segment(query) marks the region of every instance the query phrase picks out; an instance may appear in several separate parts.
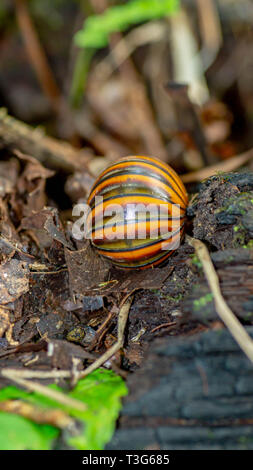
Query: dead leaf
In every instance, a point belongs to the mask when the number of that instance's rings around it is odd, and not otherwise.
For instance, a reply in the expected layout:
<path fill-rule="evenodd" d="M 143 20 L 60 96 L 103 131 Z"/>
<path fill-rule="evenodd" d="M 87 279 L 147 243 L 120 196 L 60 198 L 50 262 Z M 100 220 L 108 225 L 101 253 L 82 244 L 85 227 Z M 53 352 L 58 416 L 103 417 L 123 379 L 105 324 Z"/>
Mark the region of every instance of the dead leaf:
<path fill-rule="evenodd" d="M 6 304 L 14 301 L 20 297 L 23 294 L 29 290 L 29 271 L 26 263 L 15 259 L 11 259 L 13 260 L 8 261 L 0 266 L 0 304 Z"/>

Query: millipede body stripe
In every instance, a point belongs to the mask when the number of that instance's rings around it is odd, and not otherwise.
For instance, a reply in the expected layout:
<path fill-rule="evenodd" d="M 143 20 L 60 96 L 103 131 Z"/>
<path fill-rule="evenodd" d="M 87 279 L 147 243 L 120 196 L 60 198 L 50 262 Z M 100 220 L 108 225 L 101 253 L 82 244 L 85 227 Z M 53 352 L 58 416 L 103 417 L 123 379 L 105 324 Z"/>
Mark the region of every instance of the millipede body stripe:
<path fill-rule="evenodd" d="M 156 159 L 155 163 L 151 157 L 147 157 L 141 156 L 143 157 L 130 157 L 132 162 L 133 161 L 137 161 L 135 162 L 142 161 L 148 161 L 154 166 L 163 170 L 169 178 L 171 178 L 173 181 L 177 186 L 181 192 L 181 193 L 186 204 L 187 204 L 188 200 L 188 198 L 184 188 L 183 184 L 176 173 L 173 169 L 173 168 L 168 165 L 166 165 L 162 162 L 161 161 Z"/>
<path fill-rule="evenodd" d="M 86 235 L 89 237 L 92 233 L 94 233 L 99 230 L 103 230 L 105 228 L 109 229 L 110 228 L 123 226 L 127 225 L 127 226 L 135 224 L 139 227 L 139 224 L 143 222 L 144 223 L 164 221 L 170 222 L 168 221 L 182 221 L 183 217 L 153 217 L 151 218 L 147 218 L 141 219 L 143 218 L 137 218 L 137 220 L 123 220 L 112 223 L 107 222 L 103 225 L 96 226 L 96 225 L 92 227 L 92 230 L 89 230 Z"/>
<path fill-rule="evenodd" d="M 149 243 L 145 243 L 141 245 L 137 246 L 136 245 L 131 247 L 119 248 L 120 249 L 109 247 L 107 248 L 103 246 L 103 247 L 98 246 L 99 250 L 103 252 L 104 251 L 108 253 L 115 253 L 113 254 L 121 253 L 128 254 L 147 249 L 155 247 L 160 244 L 167 242 L 172 239 L 180 233 L 183 227 L 180 227 L 182 228 L 175 231 L 176 232 L 169 233 L 169 237 L 165 238 L 160 237 L 154 240 L 151 239 L 146 241 Z M 135 240 L 130 240 L 128 241 L 132 242 Z"/>
<path fill-rule="evenodd" d="M 180 179 L 178 179 L 178 175 L 176 173 L 173 169 L 173 168 L 168 166 L 168 165 L 163 164 L 161 161 L 158 160 L 155 162 L 152 161 L 152 165 L 163 170 L 169 178 L 171 178 L 176 185 L 180 191 L 185 203 L 187 204 L 188 200 L 187 193 L 186 195 L 185 189 Z M 143 159 L 152 160 L 151 158 L 147 157 L 140 157 Z M 136 160 L 134 161 L 144 161 L 142 160 L 134 159 Z M 168 167 L 169 169 L 171 171 L 168 171 Z"/>
<path fill-rule="evenodd" d="M 144 174 L 141 168 L 140 169 L 132 168 L 134 169 L 123 171 L 119 171 L 116 176 L 114 175 L 106 175 L 100 179 L 98 183 L 94 188 L 90 198 L 89 198 L 88 202 L 92 207 L 93 200 L 99 192 L 101 196 L 107 191 L 112 189 L 114 185 L 116 186 L 117 184 L 122 185 L 122 183 L 126 182 L 130 185 L 141 187 L 148 188 L 152 191 L 155 186 L 156 192 L 158 187 L 161 191 L 161 195 L 165 196 L 167 200 L 171 199 L 173 192 L 176 196 L 178 205 L 183 203 L 185 206 L 185 202 L 182 197 L 164 177 L 148 172 Z M 170 196 L 168 199 L 168 193 Z"/>
<path fill-rule="evenodd" d="M 136 175 L 142 178 L 141 179 L 136 178 L 132 179 L 138 183 L 143 182 L 142 176 L 147 176 L 148 178 L 152 178 L 157 180 L 165 184 L 172 191 L 177 195 L 183 204 L 185 204 L 184 198 L 173 187 L 169 179 L 165 177 L 157 172 L 150 173 L 150 165 L 145 164 L 145 168 L 143 168 L 144 164 L 136 167 L 132 161 L 132 168 L 127 167 L 127 170 L 122 169 L 119 171 L 117 171 L 117 176 L 125 176 Z M 117 169 L 116 167 L 115 170 L 116 171 L 105 174 L 99 181 L 93 190 L 93 198 L 95 193 L 99 191 L 101 184 L 101 188 L 105 188 L 110 187 L 111 182 Z M 107 181 L 107 185 L 103 184 Z M 181 192 L 180 187 L 179 190 Z M 147 186 L 150 187 L 150 185 Z"/>
<path fill-rule="evenodd" d="M 98 185 L 103 179 L 105 177 L 109 177 L 115 173 L 119 168 L 123 168 L 131 166 L 135 166 L 137 162 L 138 164 L 140 174 L 142 174 L 141 170 L 143 169 L 144 165 L 147 171 L 147 175 L 150 175 L 150 166 L 156 168 L 155 176 L 160 176 L 156 169 L 159 169 L 162 171 L 170 185 L 170 188 L 174 190 L 171 184 L 170 178 L 176 185 L 181 195 L 181 199 L 186 205 L 188 200 L 183 185 L 180 180 L 177 181 L 178 177 L 172 168 L 170 167 L 167 168 L 163 163 L 157 160 L 154 164 L 153 160 L 149 163 L 146 161 L 150 161 L 149 157 L 127 157 L 124 161 L 120 161 L 109 168 L 103 172 L 98 180 L 96 180 L 92 188 L 90 197 L 88 202 L 89 204 L 91 199 L 94 195 L 94 192 Z M 171 170 L 168 172 L 168 168 Z"/>
<path fill-rule="evenodd" d="M 119 161 L 110 167 L 104 170 L 100 176 L 102 177 L 103 176 L 114 168 L 119 166 L 126 165 L 132 162 L 141 163 L 145 163 L 149 162 L 149 165 L 151 165 L 163 170 L 166 174 L 170 177 L 174 176 L 176 178 L 172 178 L 175 183 L 179 188 L 180 189 L 185 200 L 187 201 L 187 194 L 185 193 L 185 189 L 180 179 L 178 181 L 178 176 L 174 170 L 173 169 L 173 168 L 168 165 L 157 159 L 154 160 L 152 157 L 142 156 L 130 156 L 128 157 L 123 158 L 125 159 Z M 93 187 L 96 185 L 97 180 L 95 182 Z M 93 191 L 93 188 L 92 189 L 91 191 Z"/>
<path fill-rule="evenodd" d="M 170 252 L 167 252 L 164 254 L 157 255 L 157 256 L 146 261 L 141 261 L 133 263 L 119 263 L 115 262 L 116 265 L 119 266 L 123 267 L 127 269 L 132 269 L 134 265 L 134 267 L 143 268 L 141 267 L 155 266 L 163 262 L 170 256 L 174 253 L 175 250 L 171 250 Z"/>
<path fill-rule="evenodd" d="M 129 204 L 143 204 L 145 207 L 151 204 L 157 205 L 159 209 L 162 206 L 167 209 L 168 214 L 171 214 L 173 209 L 173 217 L 176 217 L 185 212 L 181 206 L 167 202 L 152 195 L 137 195 L 131 193 L 127 195 L 123 194 L 116 197 L 115 196 L 109 197 L 104 199 L 96 205 L 88 215 L 87 221 L 88 223 L 92 216 L 92 224 L 95 220 L 98 221 L 102 217 L 107 217 L 104 214 L 105 210 L 109 208 L 112 212 L 114 204 L 119 206 L 123 209 L 129 207 Z"/>
<path fill-rule="evenodd" d="M 159 225 L 157 224 L 147 223 L 146 221 L 139 224 L 132 222 L 131 224 L 119 225 L 116 232 L 111 230 L 112 227 L 103 227 L 99 229 L 97 227 L 92 233 L 92 240 L 96 245 L 96 240 L 106 240 L 110 241 L 110 238 L 107 236 L 114 235 L 113 241 L 116 239 L 123 239 L 127 238 L 131 239 L 147 239 L 148 237 L 160 236 L 162 235 L 161 230 L 166 230 L 167 233 L 172 231 L 174 227 L 168 227 L 168 221 L 164 221 L 164 223 Z"/>
<path fill-rule="evenodd" d="M 113 262 L 116 266 L 128 269 L 136 268 L 143 269 L 160 265 L 165 262 L 178 247 L 181 238 L 184 232 L 185 216 L 188 199 L 187 193 L 183 184 L 176 172 L 164 162 L 147 156 L 130 156 L 116 162 L 103 171 L 92 187 L 88 200 L 90 208 L 86 222 L 87 228 L 86 236 L 90 238 L 93 245 L 99 254 Z"/>
<path fill-rule="evenodd" d="M 156 255 L 156 256 L 144 261 L 135 261 L 131 263 L 131 259 L 127 262 L 120 262 L 114 261 L 114 265 L 115 264 L 122 267 L 127 269 L 131 269 L 134 267 L 142 268 L 152 266 L 156 266 L 162 264 L 173 254 L 175 250 L 171 249 L 173 250 L 166 251 L 165 254 Z"/>
<path fill-rule="evenodd" d="M 133 193 L 129 192 L 131 193 L 126 193 L 120 194 L 116 196 L 110 196 L 103 198 L 103 200 L 98 202 L 98 203 L 90 205 L 92 209 L 99 206 L 99 205 L 104 204 L 109 201 L 114 201 L 115 199 L 119 200 L 119 204 L 121 204 L 120 199 L 132 199 L 134 200 L 130 202 L 132 204 L 136 204 L 140 202 L 139 199 L 141 199 L 144 203 L 146 198 L 147 199 L 154 199 L 153 203 L 162 204 L 166 205 L 166 204 L 170 203 L 172 206 L 172 201 L 168 200 L 156 195 L 147 193 Z M 146 204 L 152 203 L 151 201 L 145 203 L 148 203 Z M 127 200 L 126 203 L 130 203 Z"/>
<path fill-rule="evenodd" d="M 135 250 L 130 252 L 107 252 L 106 255 L 107 258 L 122 262 L 129 262 L 133 261 L 135 262 L 141 260 L 148 260 L 154 257 L 163 251 L 164 252 L 172 251 L 175 247 L 178 242 L 178 236 L 176 239 L 172 239 L 170 243 L 171 243 L 171 249 L 167 248 L 167 249 L 162 250 L 162 244 L 167 242 L 166 240 L 162 241 L 159 245 L 144 248 L 138 251 Z M 104 255 L 104 251 L 99 249 L 99 245 L 97 248 L 99 253 Z"/>

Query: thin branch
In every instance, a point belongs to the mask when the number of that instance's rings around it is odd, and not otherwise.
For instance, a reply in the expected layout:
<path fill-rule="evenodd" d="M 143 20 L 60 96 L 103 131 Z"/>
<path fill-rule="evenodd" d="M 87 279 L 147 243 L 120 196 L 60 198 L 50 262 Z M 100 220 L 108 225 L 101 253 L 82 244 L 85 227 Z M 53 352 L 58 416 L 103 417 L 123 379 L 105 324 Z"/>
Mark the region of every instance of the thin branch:
<path fill-rule="evenodd" d="M 175 321 L 171 321 L 173 322 L 169 322 L 161 324 L 152 329 L 150 333 L 153 333 L 159 330 L 159 329 L 166 328 L 176 325 L 179 322 Z"/>
<path fill-rule="evenodd" d="M 227 305 L 222 295 L 219 283 L 219 280 L 207 249 L 205 245 L 201 241 L 188 236 L 186 238 L 189 244 L 193 246 L 198 257 L 202 264 L 206 279 L 214 298 L 216 312 L 227 327 L 233 337 L 251 362 L 253 363 L 253 341 L 230 308 Z"/>
<path fill-rule="evenodd" d="M 79 379 L 86 376 L 101 366 L 122 348 L 124 343 L 124 333 L 128 317 L 129 312 L 133 298 L 132 293 L 127 295 L 123 301 L 124 302 L 120 309 L 118 320 L 118 337 L 117 342 L 92 364 L 79 374 L 78 380 Z"/>
<path fill-rule="evenodd" d="M 7 369 L 1 369 L 1 375 L 6 378 L 26 388 L 31 391 L 36 392 L 62 404 L 80 411 L 84 411 L 88 408 L 85 404 L 78 400 L 72 398 L 63 393 L 40 384 L 40 383 L 30 381 L 26 379 L 21 378 L 19 373 L 15 370 Z"/>
<path fill-rule="evenodd" d="M 70 428 L 74 429 L 75 422 L 68 414 L 63 411 L 59 409 L 45 409 L 20 400 L 9 400 L 0 402 L 0 410 L 9 413 L 15 414 L 26 418 L 40 424 L 49 424 L 58 428 L 63 429 Z"/>
<path fill-rule="evenodd" d="M 57 112 L 59 111 L 59 107 L 61 95 L 60 89 L 59 89 L 50 66 L 43 48 L 41 44 L 27 6 L 27 0 L 14 0 L 15 2 L 16 15 L 19 26 L 26 48 L 29 57 L 38 79 L 45 94 L 49 100 L 53 109 Z"/>
<path fill-rule="evenodd" d="M 181 175 L 181 178 L 184 183 L 199 182 L 207 178 L 212 176 L 218 172 L 229 172 L 235 170 L 241 166 L 245 164 L 253 158 L 253 148 L 243 153 L 233 157 L 225 161 L 220 162 L 214 165 L 208 166 L 200 170 Z"/>
<path fill-rule="evenodd" d="M 92 157 L 90 153 L 84 149 L 77 150 L 67 142 L 61 141 L 47 136 L 41 128 L 34 128 L 8 115 L 6 109 L 0 107 L 0 149 L 2 146 L 11 150 L 18 149 L 24 153 L 31 155 L 38 160 L 45 166 L 51 168 L 60 169 L 64 171 L 69 172 L 82 169 L 87 171 L 90 175 L 87 165 L 91 161 Z"/>
<path fill-rule="evenodd" d="M 222 45 L 223 41 L 222 29 L 221 22 L 218 10 L 218 6 L 214 0 L 197 0 L 197 7 L 199 19 L 200 27 L 200 31 L 203 44 L 201 52 L 200 50 L 200 55 L 205 66 L 205 71 L 214 62 Z"/>
<path fill-rule="evenodd" d="M 137 48 L 145 44 L 161 41 L 165 36 L 167 29 L 166 25 L 160 22 L 151 22 L 135 28 L 121 39 L 109 53 L 95 68 L 94 73 L 104 81 L 108 80 L 115 70 L 121 66 L 125 60 L 129 58 Z"/>
<path fill-rule="evenodd" d="M 2 372 L 13 375 L 18 378 L 32 378 L 47 379 L 51 378 L 55 379 L 66 378 L 70 378 L 72 374 L 71 373 L 70 371 L 66 370 L 54 370 L 50 371 L 32 370 L 15 369 L 11 368 L 5 368 L 0 371 Z"/>
<path fill-rule="evenodd" d="M 95 337 L 90 346 L 88 349 L 89 351 L 93 351 L 92 350 L 95 346 L 98 347 L 102 339 L 106 333 L 107 331 L 107 325 L 110 324 L 111 319 L 114 317 L 115 313 L 116 313 L 114 309 L 112 308 L 110 312 L 108 314 L 105 320 L 99 327 L 96 332 Z"/>

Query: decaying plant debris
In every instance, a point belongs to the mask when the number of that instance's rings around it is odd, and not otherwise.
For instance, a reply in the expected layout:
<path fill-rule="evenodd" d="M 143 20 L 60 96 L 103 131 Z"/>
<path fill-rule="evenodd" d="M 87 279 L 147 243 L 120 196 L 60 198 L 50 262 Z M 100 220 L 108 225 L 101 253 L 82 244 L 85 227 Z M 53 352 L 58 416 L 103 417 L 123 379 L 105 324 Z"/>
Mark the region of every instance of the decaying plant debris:
<path fill-rule="evenodd" d="M 3 37 L 1 53 L 0 102 L 0 143 L 0 388 L 13 384 L 83 412 L 86 405 L 64 393 L 73 389 L 79 380 L 98 367 L 111 369 L 124 379 L 129 387 L 115 435 L 107 447 L 111 449 L 252 448 L 253 414 L 252 394 L 253 284 L 253 166 L 252 81 L 249 77 L 252 69 L 252 31 L 253 11 L 248 0 L 207 2 L 208 15 L 203 7 L 204 2 L 183 1 L 177 15 L 130 26 L 130 31 L 113 31 L 105 48 L 96 54 L 86 49 L 78 49 L 71 43 L 76 31 L 91 13 L 102 15 L 111 2 L 89 0 L 87 11 L 81 12 L 76 2 L 67 2 L 58 9 L 64 29 L 48 24 L 33 10 L 33 2 L 16 0 L 11 8 L 7 0 L 6 15 L 12 26 L 0 27 Z M 77 240 L 72 236 L 73 217 L 71 211 L 74 204 L 85 201 L 95 179 L 103 168 L 124 155 L 146 155 L 156 156 L 171 165 L 181 176 L 191 197 L 187 212 L 186 237 L 164 267 L 140 271 L 120 271 L 98 255 L 87 240 Z M 42 413 L 40 409 L 15 400 L 0 401 L 0 411 L 9 412 L 63 429 L 80 424 L 62 411 Z M 79 52 L 92 60 L 85 82 L 75 90 Z M 185 83 L 189 80 L 188 72 L 194 76 L 195 91 Z M 183 32 L 184 44 L 177 43 L 178 30 Z M 49 388 L 52 383 L 62 387 L 62 392 Z M 209 261 L 200 256 L 201 247 Z"/>
<path fill-rule="evenodd" d="M 71 371 L 74 358 L 78 358 L 80 371 L 89 365 L 91 361 L 103 353 L 117 340 L 117 319 L 120 303 L 126 294 L 135 294 L 130 311 L 123 356 L 115 355 L 111 365 L 131 372 L 140 365 L 148 343 L 158 336 L 191 334 L 211 321 L 217 321 L 213 300 L 192 247 L 185 241 L 164 267 L 151 270 L 126 272 L 118 270 L 100 258 L 94 251 L 88 241 L 76 244 L 70 235 L 70 226 L 62 223 L 57 209 L 46 205 L 45 181 L 53 176 L 52 172 L 44 168 L 38 160 L 19 152 L 8 150 L 10 158 L 0 164 L 1 176 L 4 181 L 1 202 L 2 217 L 1 254 L 1 363 L 2 367 L 23 367 L 41 370 L 62 369 Z M 222 291 L 225 299 L 239 318 L 251 325 L 252 269 L 252 251 L 250 247 L 253 179 L 250 173 L 235 173 L 213 177 L 201 185 L 188 210 L 189 226 L 194 236 L 204 241 L 215 250 L 212 256 L 219 278 Z M 49 352 L 52 344 L 56 348 L 53 356 Z M 15 185 L 13 185 L 13 168 L 15 168 Z M 236 292 L 230 292 L 236 284 Z"/>

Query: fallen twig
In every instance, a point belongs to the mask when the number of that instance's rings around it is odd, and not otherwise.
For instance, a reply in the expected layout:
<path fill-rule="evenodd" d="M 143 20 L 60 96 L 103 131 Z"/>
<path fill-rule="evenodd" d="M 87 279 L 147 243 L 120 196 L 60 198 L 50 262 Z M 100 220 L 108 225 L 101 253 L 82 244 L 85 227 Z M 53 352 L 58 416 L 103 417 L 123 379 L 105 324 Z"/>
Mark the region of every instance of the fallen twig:
<path fill-rule="evenodd" d="M 5 412 L 14 414 L 22 416 L 35 422 L 41 424 L 49 424 L 57 427 L 61 429 L 69 428 L 73 428 L 75 421 L 67 414 L 63 411 L 58 409 L 45 409 L 20 400 L 9 400 L 7 401 L 0 402 L 0 410 Z"/>
<path fill-rule="evenodd" d="M 118 335 L 117 342 L 103 354 L 92 364 L 84 370 L 85 371 L 80 372 L 78 379 L 86 376 L 95 370 L 102 365 L 108 360 L 122 348 L 124 343 L 124 332 L 128 317 L 129 312 L 133 298 L 132 292 L 124 298 L 119 312 L 118 319 Z"/>
<path fill-rule="evenodd" d="M 108 314 L 104 322 L 101 324 L 96 332 L 95 337 L 88 349 L 90 351 L 92 351 L 96 345 L 97 348 L 101 342 L 102 338 L 103 338 L 107 331 L 107 327 L 111 320 L 115 315 L 116 311 L 112 308 L 110 312 Z"/>
<path fill-rule="evenodd" d="M 202 60 L 205 66 L 205 71 L 213 63 L 216 58 L 221 47 L 223 42 L 223 36 L 222 32 L 221 19 L 219 15 L 217 3 L 213 0 L 197 0 L 197 7 L 200 27 L 200 31 L 202 39 L 203 44 L 200 53 Z"/>
<path fill-rule="evenodd" d="M 35 28 L 29 13 L 27 2 L 26 0 L 15 0 L 15 6 L 17 19 L 21 33 L 23 37 L 27 52 L 31 63 L 35 71 L 42 88 L 45 94 L 49 100 L 53 109 L 58 112 L 61 97 L 61 93 L 59 89 L 51 69 L 44 50 L 41 45 Z"/>
<path fill-rule="evenodd" d="M 36 392 L 51 399 L 71 408 L 76 409 L 80 411 L 86 411 L 86 405 L 78 400 L 72 398 L 61 392 L 52 389 L 39 383 L 30 381 L 21 377 L 20 371 L 13 369 L 1 369 L 1 375 L 6 378 L 34 392 Z"/>
<path fill-rule="evenodd" d="M 219 280 L 207 249 L 205 245 L 201 241 L 188 236 L 186 236 L 188 243 L 193 246 L 200 261 L 201 261 L 208 284 L 213 295 L 216 311 L 221 319 L 227 327 L 231 334 L 249 359 L 253 364 L 253 342 L 245 329 L 241 324 L 230 308 L 228 306 L 223 298 L 219 284 Z"/>
<path fill-rule="evenodd" d="M 99 62 L 95 69 L 94 73 L 98 76 L 102 77 L 102 80 L 108 80 L 117 67 L 118 69 L 128 57 L 130 57 L 137 48 L 145 44 L 160 41 L 164 38 L 168 29 L 164 23 L 156 21 L 148 23 L 135 28 L 122 38 L 103 60 Z"/>
<path fill-rule="evenodd" d="M 153 333 L 160 329 L 165 328 L 167 328 L 175 325 L 179 322 L 174 321 L 173 322 L 169 322 L 161 324 L 152 329 L 150 333 Z"/>
<path fill-rule="evenodd" d="M 47 136 L 42 129 L 34 128 L 8 115 L 6 109 L 0 107 L 0 149 L 2 145 L 10 150 L 17 149 L 26 154 L 31 155 L 49 168 L 61 169 L 64 171 L 70 172 L 81 169 L 90 172 L 87 166 L 92 157 L 87 150 L 77 150 L 69 144 Z"/>
<path fill-rule="evenodd" d="M 235 170 L 241 166 L 245 164 L 253 158 L 253 148 L 241 154 L 236 156 L 235 156 L 225 161 L 220 162 L 214 165 L 208 166 L 202 169 L 182 175 L 181 176 L 182 181 L 185 183 L 199 182 L 207 178 L 212 176 L 218 172 L 229 172 Z"/>
<path fill-rule="evenodd" d="M 56 379 L 65 378 L 70 378 L 72 374 L 71 373 L 70 371 L 66 370 L 53 370 L 49 371 L 35 370 L 29 370 L 17 369 L 9 368 L 5 368 L 1 370 L 1 373 L 15 375 L 15 377 L 20 378 L 31 378 L 48 379 L 52 378 Z"/>

